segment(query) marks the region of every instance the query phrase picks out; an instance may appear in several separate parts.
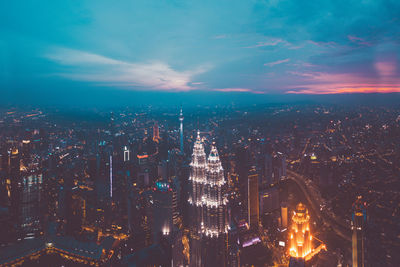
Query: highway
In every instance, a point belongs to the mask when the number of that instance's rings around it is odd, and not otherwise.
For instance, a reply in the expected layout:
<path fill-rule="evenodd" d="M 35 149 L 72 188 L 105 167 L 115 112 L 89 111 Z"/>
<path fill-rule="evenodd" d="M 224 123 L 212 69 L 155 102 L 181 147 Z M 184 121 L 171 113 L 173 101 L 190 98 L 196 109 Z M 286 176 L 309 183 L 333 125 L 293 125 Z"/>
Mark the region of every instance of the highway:
<path fill-rule="evenodd" d="M 342 237 L 345 241 L 351 242 L 351 231 L 350 226 L 345 225 L 344 223 L 340 221 L 330 214 L 325 210 L 320 210 L 320 204 L 324 202 L 317 189 L 303 176 L 297 173 L 287 169 L 287 178 L 295 182 L 299 187 L 301 189 L 307 200 L 310 204 L 313 211 L 318 217 L 325 225 L 330 227 L 338 236 Z"/>

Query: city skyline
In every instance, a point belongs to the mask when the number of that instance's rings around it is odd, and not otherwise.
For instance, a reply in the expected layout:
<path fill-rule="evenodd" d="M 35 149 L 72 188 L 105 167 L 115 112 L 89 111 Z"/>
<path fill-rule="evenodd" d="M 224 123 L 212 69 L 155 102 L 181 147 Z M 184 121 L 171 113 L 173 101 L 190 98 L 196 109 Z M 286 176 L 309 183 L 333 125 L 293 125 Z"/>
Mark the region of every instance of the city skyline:
<path fill-rule="evenodd" d="M 76 266 L 147 267 L 398 267 L 400 263 L 400 48 L 400 0 L 203 0 L 167 0 L 69 1 L 27 0 L 0 2 L 0 267 Z"/>
<path fill-rule="evenodd" d="M 184 266 L 232 266 L 270 266 L 277 263 L 286 266 L 310 265 L 378 266 L 381 262 L 394 267 L 398 261 L 396 251 L 398 231 L 398 164 L 400 157 L 397 140 L 400 129 L 400 110 L 398 106 L 332 105 L 275 105 L 247 107 L 225 106 L 217 107 L 198 107 L 185 112 L 178 107 L 168 108 L 145 107 L 116 109 L 112 111 L 96 111 L 96 117 L 62 117 L 56 109 L 0 108 L 0 210 L 1 238 L 0 263 L 33 266 L 48 264 L 85 264 L 121 266 L 139 265 Z"/>

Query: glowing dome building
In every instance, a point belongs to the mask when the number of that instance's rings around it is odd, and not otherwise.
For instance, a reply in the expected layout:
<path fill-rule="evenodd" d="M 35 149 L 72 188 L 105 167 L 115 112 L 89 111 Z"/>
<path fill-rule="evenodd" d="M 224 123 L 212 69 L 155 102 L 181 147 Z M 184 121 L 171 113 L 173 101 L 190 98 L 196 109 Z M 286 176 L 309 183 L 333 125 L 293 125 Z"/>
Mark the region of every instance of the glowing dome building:
<path fill-rule="evenodd" d="M 300 202 L 293 213 L 292 220 L 292 224 L 289 238 L 290 246 L 289 253 L 291 257 L 296 258 L 302 258 L 306 260 L 310 259 L 315 255 L 322 249 L 326 249 L 325 245 L 322 242 L 318 240 L 321 244 L 316 248 L 313 247 L 313 237 L 310 231 L 310 217 L 307 209 L 305 205 Z"/>
<path fill-rule="evenodd" d="M 306 208 L 304 204 L 300 203 L 296 206 L 292 219 L 292 230 L 290 234 L 290 255 L 293 257 L 301 257 L 303 258 L 310 254 L 312 249 L 311 240 L 312 242 L 312 236 L 310 232 L 309 223 L 310 217 Z"/>

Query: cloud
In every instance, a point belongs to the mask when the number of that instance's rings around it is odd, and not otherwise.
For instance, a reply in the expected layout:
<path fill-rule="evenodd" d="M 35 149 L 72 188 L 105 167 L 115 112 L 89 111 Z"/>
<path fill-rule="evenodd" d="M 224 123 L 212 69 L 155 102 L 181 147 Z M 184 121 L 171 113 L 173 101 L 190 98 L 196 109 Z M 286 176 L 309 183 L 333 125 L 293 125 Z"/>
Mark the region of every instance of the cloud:
<path fill-rule="evenodd" d="M 214 91 L 225 92 L 246 92 L 256 94 L 265 94 L 265 92 L 256 90 L 254 90 L 246 88 L 216 88 L 218 89 L 214 89 Z"/>
<path fill-rule="evenodd" d="M 288 58 L 286 59 L 280 60 L 272 62 L 266 63 L 265 62 L 264 66 L 274 67 L 273 66 L 288 62 L 291 60 Z"/>
<path fill-rule="evenodd" d="M 384 79 L 387 77 L 392 77 L 396 75 L 397 65 L 396 66 L 396 61 L 392 60 L 394 61 L 379 61 L 375 62 L 374 66 L 376 70 L 380 77 Z"/>
<path fill-rule="evenodd" d="M 369 42 L 365 41 L 365 39 L 352 35 L 349 35 L 347 36 L 350 41 L 356 44 L 366 46 L 370 46 L 373 45 Z"/>
<path fill-rule="evenodd" d="M 95 82 L 98 84 L 125 87 L 144 87 L 156 90 L 179 91 L 188 91 L 196 89 L 193 85 L 198 85 L 201 83 L 192 83 L 192 78 L 196 75 L 206 72 L 210 66 L 201 66 L 194 70 L 184 71 L 180 71 L 174 70 L 169 64 L 159 61 L 155 61 L 143 63 L 134 63 L 115 59 L 92 53 L 77 50 L 61 48 L 56 48 L 44 55 L 44 57 L 61 65 L 71 67 L 69 71 L 55 74 L 69 79 L 90 82 Z"/>
<path fill-rule="evenodd" d="M 217 88 L 219 89 L 214 89 L 215 91 L 224 92 L 249 92 L 253 91 L 251 89 L 243 88 Z"/>
<path fill-rule="evenodd" d="M 361 74 L 353 73 L 335 73 L 313 72 L 287 72 L 290 74 L 302 77 L 298 85 L 289 87 L 286 93 L 293 94 L 326 94 L 349 93 L 385 93 L 400 92 L 400 79 L 396 75 L 396 69 L 391 62 L 377 62 L 375 65 L 377 69 L 377 75 L 366 76 Z"/>
<path fill-rule="evenodd" d="M 285 43 L 285 41 L 281 39 L 271 39 L 271 40 L 263 42 L 257 42 L 257 44 L 255 45 L 244 47 L 245 48 L 255 48 L 269 46 L 275 46 L 281 43 Z"/>

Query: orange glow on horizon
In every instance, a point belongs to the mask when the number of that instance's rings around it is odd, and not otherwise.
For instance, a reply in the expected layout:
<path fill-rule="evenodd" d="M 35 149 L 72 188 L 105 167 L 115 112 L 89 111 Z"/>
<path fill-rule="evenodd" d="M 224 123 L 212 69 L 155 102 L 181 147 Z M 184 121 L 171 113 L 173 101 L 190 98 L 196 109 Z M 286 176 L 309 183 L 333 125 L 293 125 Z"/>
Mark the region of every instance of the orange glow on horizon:
<path fill-rule="evenodd" d="M 368 87 L 354 87 L 332 88 L 326 88 L 324 89 L 322 85 L 319 89 L 311 89 L 313 88 L 308 89 L 304 89 L 297 91 L 287 91 L 286 94 L 318 94 L 322 95 L 331 94 L 335 94 L 356 93 L 399 93 L 400 91 L 400 87 L 372 87 L 374 86 Z"/>

